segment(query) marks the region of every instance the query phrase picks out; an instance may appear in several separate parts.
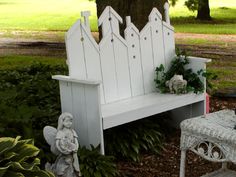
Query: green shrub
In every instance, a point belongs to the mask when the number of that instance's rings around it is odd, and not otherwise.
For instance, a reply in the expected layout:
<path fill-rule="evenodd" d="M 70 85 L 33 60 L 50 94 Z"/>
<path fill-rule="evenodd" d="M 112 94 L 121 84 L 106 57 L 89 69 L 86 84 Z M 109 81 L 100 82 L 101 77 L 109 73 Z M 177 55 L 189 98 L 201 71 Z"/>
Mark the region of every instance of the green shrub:
<path fill-rule="evenodd" d="M 54 175 L 49 172 L 40 169 L 38 166 L 40 164 L 40 160 L 36 157 L 38 154 L 40 150 L 36 147 L 35 147 L 32 139 L 24 140 L 20 140 L 19 136 L 15 138 L 10 138 L 6 137 L 0 138 L 0 177 L 28 177 L 32 176 L 45 177 L 53 177 Z"/>
<path fill-rule="evenodd" d="M 113 177 L 118 175 L 118 172 L 115 163 L 112 161 L 114 161 L 114 157 L 110 156 L 105 156 L 100 154 L 99 150 L 100 150 L 99 146 L 95 148 L 92 146 L 91 145 L 91 150 L 86 149 L 85 147 L 79 148 L 78 155 L 79 155 L 80 163 L 80 168 L 82 173 L 84 177 Z"/>
<path fill-rule="evenodd" d="M 193 72 L 192 69 L 185 69 L 185 66 L 190 63 L 189 62 L 188 58 L 185 51 L 181 51 L 177 50 L 176 54 L 178 55 L 172 60 L 171 65 L 168 71 L 165 71 L 165 69 L 163 65 L 162 64 L 158 67 L 156 67 L 156 76 L 155 80 L 156 86 L 162 93 L 166 93 L 169 92 L 169 87 L 166 86 L 166 81 L 170 80 L 175 74 L 179 75 L 183 75 L 183 77 L 187 82 L 187 92 L 191 92 L 192 91 L 195 93 L 202 93 L 204 90 L 204 85 L 199 76 L 202 75 L 204 76 L 205 71 L 201 70 L 200 70 L 196 73 Z"/>
<path fill-rule="evenodd" d="M 53 66 L 37 63 L 33 64 L 33 65 L 21 68 L 17 68 L 13 70 L 0 71 L 0 136 L 15 136 L 19 134 L 26 138 L 34 138 L 37 146 L 41 148 L 40 157 L 43 165 L 46 161 L 55 162 L 55 156 L 50 152 L 50 148 L 44 140 L 42 131 L 44 126 L 49 125 L 56 126 L 58 118 L 61 112 L 60 103 L 59 86 L 58 81 L 53 80 L 50 76 L 57 74 L 67 74 L 67 69 L 64 65 Z M 80 148 L 78 153 L 80 158 L 81 166 L 81 170 L 85 177 L 104 177 L 108 176 L 111 177 L 117 175 L 116 167 L 112 161 L 112 157 L 103 156 L 98 153 L 98 148 L 92 148 L 92 151 L 88 150 L 84 148 Z"/>
<path fill-rule="evenodd" d="M 57 125 L 57 119 L 60 114 L 61 110 L 60 105 L 60 99 L 58 83 L 50 77 L 55 74 L 66 74 L 67 72 L 65 65 L 52 66 L 38 63 L 35 63 L 30 66 L 19 68 L 7 70 L 0 70 L 0 128 L 0 136 L 9 136 L 14 137 L 20 135 L 24 138 L 31 138 L 35 139 L 36 146 L 40 147 L 45 151 L 41 151 L 41 155 L 45 157 L 45 153 L 47 154 L 47 158 L 53 158 L 48 151 L 47 153 L 48 146 L 44 140 L 42 132 L 44 125 Z"/>
<path fill-rule="evenodd" d="M 139 158 L 140 151 L 146 151 L 150 152 L 159 153 L 159 151 L 162 147 L 163 135 L 162 135 L 160 127 L 158 123 L 153 121 L 153 120 L 147 119 L 145 119 L 127 124 L 126 124 L 106 130 L 104 134 L 105 138 L 105 144 L 106 154 L 112 155 L 118 158 L 124 158 L 129 159 L 135 161 L 139 161 L 140 157 Z"/>

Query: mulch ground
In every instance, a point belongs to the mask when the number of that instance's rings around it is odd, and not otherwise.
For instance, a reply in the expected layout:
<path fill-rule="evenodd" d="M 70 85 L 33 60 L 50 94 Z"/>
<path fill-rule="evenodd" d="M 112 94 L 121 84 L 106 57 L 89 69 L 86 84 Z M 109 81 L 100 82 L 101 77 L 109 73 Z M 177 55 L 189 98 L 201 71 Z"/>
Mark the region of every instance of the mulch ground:
<path fill-rule="evenodd" d="M 180 142 L 180 130 L 174 130 L 167 133 L 166 138 L 164 145 L 164 150 L 158 155 L 150 154 L 146 153 L 141 155 L 141 160 L 137 163 L 124 161 L 120 161 L 117 163 L 119 170 L 124 177 L 179 177 L 180 159 L 180 150 L 179 146 Z M 221 163 L 215 163 L 207 161 L 198 156 L 192 152 L 187 152 L 186 169 L 186 177 L 198 177 L 202 175 L 213 171 L 221 167 Z M 211 98 L 210 101 L 211 113 L 222 109 L 231 109 L 236 108 L 236 98 Z M 236 170 L 236 165 L 230 163 L 228 166 L 230 168 Z"/>

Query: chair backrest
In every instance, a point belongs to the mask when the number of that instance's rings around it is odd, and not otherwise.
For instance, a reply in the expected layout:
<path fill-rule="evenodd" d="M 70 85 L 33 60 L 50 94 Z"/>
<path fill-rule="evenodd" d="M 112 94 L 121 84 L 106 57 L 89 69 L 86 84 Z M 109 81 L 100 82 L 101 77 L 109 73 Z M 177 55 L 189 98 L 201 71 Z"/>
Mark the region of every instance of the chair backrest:
<path fill-rule="evenodd" d="M 149 16 L 149 20 L 143 29 L 140 32 L 131 21 L 131 17 L 126 17 L 126 28 L 124 32 L 125 38 L 120 35 L 119 28 L 119 23 L 123 23 L 122 19 L 110 6 L 106 7 L 99 19 L 98 22 L 102 29 L 102 33 L 103 37 L 98 45 L 91 33 L 88 17 L 90 13 L 88 12 L 81 12 L 84 17 L 83 23 L 80 19 L 70 28 L 66 35 L 66 41 L 67 59 L 69 67 L 69 76 L 73 78 L 85 80 L 87 79 L 94 80 L 99 80 L 103 82 L 100 87 L 101 93 L 101 100 L 102 104 L 116 101 L 136 96 L 150 93 L 155 91 L 154 76 L 155 78 L 155 68 L 161 64 L 164 64 L 167 69 L 175 54 L 174 30 L 170 23 L 168 11 L 169 7 L 168 2 L 165 6 L 165 21 L 162 20 L 162 16 L 156 8 L 153 8 Z"/>

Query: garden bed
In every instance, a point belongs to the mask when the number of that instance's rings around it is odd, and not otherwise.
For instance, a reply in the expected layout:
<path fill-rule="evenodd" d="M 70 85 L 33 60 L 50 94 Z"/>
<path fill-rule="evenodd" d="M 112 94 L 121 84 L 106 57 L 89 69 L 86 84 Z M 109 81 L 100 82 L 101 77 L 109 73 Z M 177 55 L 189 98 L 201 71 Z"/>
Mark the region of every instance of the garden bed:
<path fill-rule="evenodd" d="M 159 155 L 147 154 L 141 154 L 141 161 L 138 163 L 129 162 L 125 161 L 120 161 L 117 163 L 119 169 L 123 176 L 142 177 L 179 177 L 180 155 L 180 151 L 179 147 L 180 141 L 180 130 L 174 130 L 172 129 L 166 133 L 166 140 L 164 145 L 164 149 Z M 187 156 L 186 169 L 186 177 L 198 177 L 204 174 L 215 170 L 221 167 L 221 163 L 213 163 L 205 160 L 191 152 L 188 152 Z M 212 97 L 210 101 L 211 110 L 209 111 L 214 112 L 223 109 L 231 109 L 236 108 L 236 98 L 220 98 Z M 236 165 L 232 164 L 228 164 L 230 168 L 236 170 Z"/>

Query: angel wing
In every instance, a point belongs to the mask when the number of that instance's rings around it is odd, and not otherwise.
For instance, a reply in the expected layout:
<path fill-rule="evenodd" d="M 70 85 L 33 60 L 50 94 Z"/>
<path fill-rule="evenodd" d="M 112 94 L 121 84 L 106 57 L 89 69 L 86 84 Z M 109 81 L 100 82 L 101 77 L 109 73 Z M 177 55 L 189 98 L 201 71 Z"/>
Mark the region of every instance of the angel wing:
<path fill-rule="evenodd" d="M 50 146 L 50 150 L 56 155 L 60 154 L 59 153 L 58 149 L 56 147 L 56 143 L 55 145 L 56 141 L 55 139 L 56 137 L 57 129 L 51 126 L 45 126 L 43 130 L 43 134 L 46 141 Z"/>

